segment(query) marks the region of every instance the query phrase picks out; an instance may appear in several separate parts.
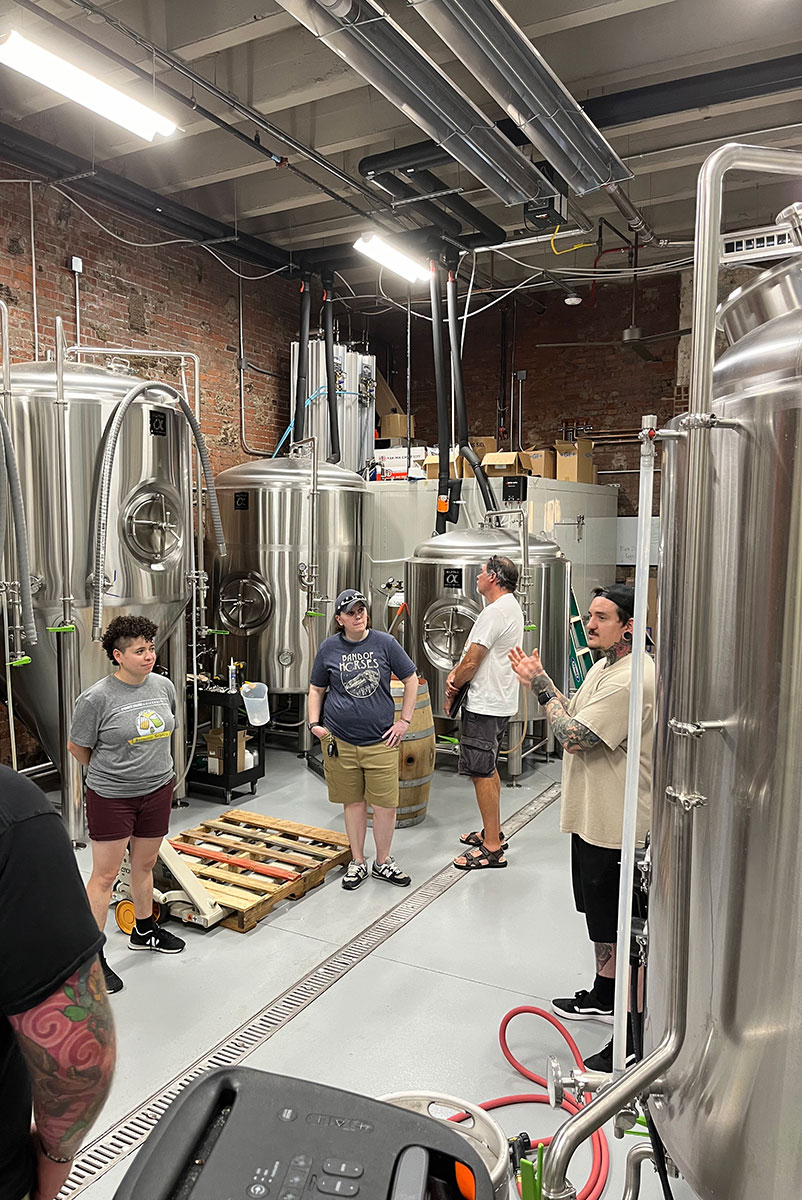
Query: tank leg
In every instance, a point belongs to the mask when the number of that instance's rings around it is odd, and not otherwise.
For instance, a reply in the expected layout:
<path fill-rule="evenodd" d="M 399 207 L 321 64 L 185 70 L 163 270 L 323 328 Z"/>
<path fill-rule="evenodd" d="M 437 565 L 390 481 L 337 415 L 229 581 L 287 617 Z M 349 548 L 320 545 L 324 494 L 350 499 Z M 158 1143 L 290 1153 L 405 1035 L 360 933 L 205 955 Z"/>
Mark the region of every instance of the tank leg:
<path fill-rule="evenodd" d="M 177 697 L 176 728 L 172 739 L 172 751 L 177 781 L 173 799 L 173 807 L 187 807 L 186 803 L 181 802 L 186 795 L 186 784 L 183 778 L 186 769 L 187 747 L 186 724 L 186 689 L 187 655 L 183 614 L 169 638 L 168 645 L 170 677 L 176 689 Z"/>
<path fill-rule="evenodd" d="M 511 720 L 508 726 L 507 739 L 508 747 L 514 748 L 507 755 L 506 762 L 509 781 L 508 786 L 516 787 L 521 786 L 516 782 L 522 771 L 522 744 L 525 727 L 523 722 Z"/>
<path fill-rule="evenodd" d="M 81 764 L 66 750 L 75 702 L 80 692 L 80 666 L 77 650 L 77 632 L 57 632 L 59 707 L 59 735 L 60 749 L 59 762 L 62 796 L 62 816 L 73 845 L 82 848 L 87 842 L 85 818 L 83 778 Z"/>

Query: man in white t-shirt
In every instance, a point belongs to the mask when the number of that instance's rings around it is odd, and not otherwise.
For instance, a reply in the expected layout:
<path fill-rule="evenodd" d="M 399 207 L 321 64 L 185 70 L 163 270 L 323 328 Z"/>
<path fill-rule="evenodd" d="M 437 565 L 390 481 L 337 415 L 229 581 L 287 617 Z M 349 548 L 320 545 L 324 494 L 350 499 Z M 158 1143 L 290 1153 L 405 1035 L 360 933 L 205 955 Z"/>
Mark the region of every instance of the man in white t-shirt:
<path fill-rule="evenodd" d="M 446 701 L 447 707 L 463 684 L 471 683 L 463 710 L 458 772 L 472 779 L 483 824 L 482 830 L 465 834 L 460 840 L 469 848 L 453 861 L 456 867 L 465 870 L 507 867 L 506 842 L 500 828 L 500 779 L 497 768 L 499 750 L 511 716 L 518 712 L 520 697 L 518 680 L 511 669 L 508 654 L 522 641 L 524 623 L 522 610 L 514 595 L 518 580 L 518 569 L 509 558 L 495 555 L 490 557 L 477 578 L 477 590 L 487 604 L 473 627 L 464 656 L 447 678 Z"/>

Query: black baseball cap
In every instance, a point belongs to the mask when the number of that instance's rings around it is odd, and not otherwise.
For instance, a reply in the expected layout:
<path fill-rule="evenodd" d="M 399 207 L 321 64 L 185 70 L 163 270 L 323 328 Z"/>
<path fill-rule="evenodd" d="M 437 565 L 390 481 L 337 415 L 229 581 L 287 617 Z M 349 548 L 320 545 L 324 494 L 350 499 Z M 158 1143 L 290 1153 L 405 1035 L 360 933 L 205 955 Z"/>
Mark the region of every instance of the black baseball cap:
<path fill-rule="evenodd" d="M 355 606 L 361 603 L 368 609 L 369 603 L 367 597 L 359 591 L 354 589 L 346 589 L 338 595 L 335 604 L 334 614 L 339 615 L 344 612 L 350 613 Z"/>
<path fill-rule="evenodd" d="M 615 584 L 608 587 L 594 589 L 593 598 L 606 598 L 616 605 L 619 609 L 626 613 L 628 618 L 632 618 L 634 614 L 634 589 L 631 585 Z"/>

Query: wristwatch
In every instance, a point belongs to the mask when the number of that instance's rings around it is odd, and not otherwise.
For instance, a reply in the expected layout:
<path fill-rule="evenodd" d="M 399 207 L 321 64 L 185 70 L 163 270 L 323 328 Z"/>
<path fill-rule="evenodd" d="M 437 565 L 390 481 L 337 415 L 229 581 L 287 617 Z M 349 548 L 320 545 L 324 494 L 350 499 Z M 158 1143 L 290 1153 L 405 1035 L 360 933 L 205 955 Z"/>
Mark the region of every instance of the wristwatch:
<path fill-rule="evenodd" d="M 556 698 L 556 692 L 546 689 L 538 693 L 537 697 L 539 705 L 546 706 L 552 699 Z"/>

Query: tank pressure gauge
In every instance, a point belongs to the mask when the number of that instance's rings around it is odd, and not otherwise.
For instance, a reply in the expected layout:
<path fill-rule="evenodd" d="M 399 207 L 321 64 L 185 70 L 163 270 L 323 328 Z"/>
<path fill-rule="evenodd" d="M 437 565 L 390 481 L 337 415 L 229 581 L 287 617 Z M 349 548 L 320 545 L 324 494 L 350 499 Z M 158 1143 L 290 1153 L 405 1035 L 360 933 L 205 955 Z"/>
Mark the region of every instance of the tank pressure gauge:
<path fill-rule="evenodd" d="M 289 649 L 285 648 L 278 653 L 278 660 L 281 666 L 285 668 L 291 666 L 295 659 L 294 653 Z"/>

